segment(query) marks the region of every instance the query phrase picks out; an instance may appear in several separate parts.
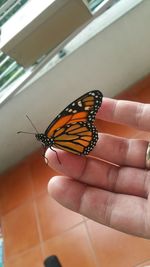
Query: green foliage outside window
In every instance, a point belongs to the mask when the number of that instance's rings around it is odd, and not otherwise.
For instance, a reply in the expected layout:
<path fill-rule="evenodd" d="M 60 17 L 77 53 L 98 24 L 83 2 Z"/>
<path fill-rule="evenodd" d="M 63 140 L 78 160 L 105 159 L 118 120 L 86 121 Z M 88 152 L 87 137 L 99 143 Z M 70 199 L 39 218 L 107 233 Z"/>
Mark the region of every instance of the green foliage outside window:
<path fill-rule="evenodd" d="M 5 84 L 6 86 L 8 85 L 24 73 L 25 73 L 25 69 L 21 66 L 14 60 L 2 52 L 0 52 L 0 90 L 1 92 L 4 88 L 5 90 Z M 14 1 L 12 5 L 10 6 L 8 10 L 4 10 L 6 11 L 0 15 L 0 26 L 1 26 L 13 15 L 29 0 L 21 0 L 19 1 Z M 0 0 L 0 7 L 2 7 L 7 1 L 8 0 Z"/>
<path fill-rule="evenodd" d="M 10 12 L 9 9 L 6 15 L 4 14 L 6 13 L 1 14 L 2 19 L 1 17 L 0 20 L 0 26 L 1 26 L 14 14 L 21 8 L 19 7 L 21 7 L 29 0 L 19 0 L 21 1 L 16 1 L 16 4 L 13 4 L 11 10 L 10 8 Z M 8 1 L 4 0 L 6 1 L 2 0 L 0 2 L 0 7 L 6 2 Z"/>

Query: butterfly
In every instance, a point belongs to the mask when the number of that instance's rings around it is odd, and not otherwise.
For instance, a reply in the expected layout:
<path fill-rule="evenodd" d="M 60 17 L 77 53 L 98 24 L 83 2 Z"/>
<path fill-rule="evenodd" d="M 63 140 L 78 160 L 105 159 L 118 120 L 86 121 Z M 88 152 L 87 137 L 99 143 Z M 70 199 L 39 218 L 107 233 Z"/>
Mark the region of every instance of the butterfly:
<path fill-rule="evenodd" d="M 102 93 L 98 90 L 93 90 L 86 93 L 74 101 L 65 108 L 50 124 L 44 133 L 39 133 L 27 115 L 27 117 L 36 131 L 35 135 L 36 139 L 43 143 L 44 147 L 48 147 L 57 153 L 53 148 L 57 148 L 63 150 L 79 155 L 87 155 L 95 146 L 98 139 L 98 132 L 96 128 L 93 123 L 95 119 L 96 114 L 102 103 L 102 99 L 103 97 Z"/>

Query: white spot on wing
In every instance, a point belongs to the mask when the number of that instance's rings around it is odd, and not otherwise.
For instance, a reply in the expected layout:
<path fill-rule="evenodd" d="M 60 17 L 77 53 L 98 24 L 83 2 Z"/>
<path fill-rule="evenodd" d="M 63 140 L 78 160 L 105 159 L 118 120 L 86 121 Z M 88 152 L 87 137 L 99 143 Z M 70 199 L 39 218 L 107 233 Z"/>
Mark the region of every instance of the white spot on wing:
<path fill-rule="evenodd" d="M 78 101 L 78 106 L 81 107 L 82 107 L 82 102 L 80 101 Z"/>
<path fill-rule="evenodd" d="M 90 110 L 90 107 L 88 106 L 83 109 L 85 110 Z"/>

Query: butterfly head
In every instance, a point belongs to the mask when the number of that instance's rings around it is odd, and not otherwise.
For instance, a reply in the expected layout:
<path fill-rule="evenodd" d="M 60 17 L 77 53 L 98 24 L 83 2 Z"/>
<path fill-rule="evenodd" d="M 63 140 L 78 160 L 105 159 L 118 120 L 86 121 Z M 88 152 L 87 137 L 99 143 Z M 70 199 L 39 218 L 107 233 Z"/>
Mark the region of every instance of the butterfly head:
<path fill-rule="evenodd" d="M 44 144 L 45 146 L 50 147 L 53 145 L 53 139 L 52 138 L 48 138 L 45 134 L 40 133 L 36 133 L 38 134 L 35 134 L 36 139 Z"/>

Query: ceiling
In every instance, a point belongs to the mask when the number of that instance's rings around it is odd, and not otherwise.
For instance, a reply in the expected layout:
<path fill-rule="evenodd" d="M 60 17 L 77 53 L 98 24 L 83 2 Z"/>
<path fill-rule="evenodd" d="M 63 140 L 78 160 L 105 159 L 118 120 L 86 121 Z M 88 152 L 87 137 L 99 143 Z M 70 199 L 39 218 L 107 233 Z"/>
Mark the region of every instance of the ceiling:
<path fill-rule="evenodd" d="M 43 132 L 49 123 L 65 106 L 85 92 L 94 89 L 99 89 L 103 92 L 104 96 L 112 97 L 117 94 L 149 73 L 150 69 L 150 36 L 149 32 L 150 18 L 150 0 L 144 1 L 94 37 L 71 54 L 67 56 L 58 64 L 11 99 L 1 107 L 0 114 L 0 171 L 2 172 L 22 159 L 40 146 L 32 135 L 17 135 L 16 132 L 20 130 L 29 131 L 34 130 L 24 115 L 28 114 L 40 132 Z"/>

